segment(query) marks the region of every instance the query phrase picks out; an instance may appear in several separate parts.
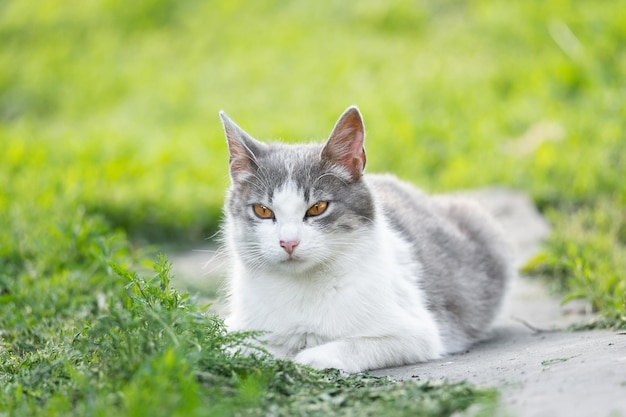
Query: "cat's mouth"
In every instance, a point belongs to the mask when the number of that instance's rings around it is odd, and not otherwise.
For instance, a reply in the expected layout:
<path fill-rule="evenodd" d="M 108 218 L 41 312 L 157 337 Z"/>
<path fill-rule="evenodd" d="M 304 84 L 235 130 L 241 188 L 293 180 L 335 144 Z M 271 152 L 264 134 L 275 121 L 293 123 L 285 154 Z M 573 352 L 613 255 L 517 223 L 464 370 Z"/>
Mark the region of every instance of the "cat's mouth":
<path fill-rule="evenodd" d="M 297 267 L 299 268 L 308 263 L 307 262 L 307 261 L 304 257 L 296 255 L 289 255 L 289 256 L 280 261 L 279 260 L 279 264 L 289 268 Z"/>
<path fill-rule="evenodd" d="M 284 259 L 276 264 L 277 267 L 285 272 L 298 275 L 306 272 L 315 267 L 315 264 L 311 263 L 311 260 L 303 257 L 293 256 Z"/>
<path fill-rule="evenodd" d="M 281 262 L 281 263 L 288 264 L 295 264 L 304 262 L 304 260 L 302 258 L 294 256 L 289 256 L 289 257 L 282 261 Z"/>

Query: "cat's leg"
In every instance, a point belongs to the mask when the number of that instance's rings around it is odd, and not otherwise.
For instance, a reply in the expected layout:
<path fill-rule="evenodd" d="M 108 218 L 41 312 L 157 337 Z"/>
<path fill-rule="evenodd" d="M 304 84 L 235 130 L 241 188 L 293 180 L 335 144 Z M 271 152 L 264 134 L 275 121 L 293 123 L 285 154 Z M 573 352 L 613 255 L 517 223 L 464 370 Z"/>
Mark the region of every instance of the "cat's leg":
<path fill-rule="evenodd" d="M 318 369 L 336 368 L 351 373 L 362 372 L 368 370 L 402 365 L 426 361 L 439 358 L 443 355 L 443 347 L 439 336 L 436 332 L 429 335 L 400 335 L 373 337 L 360 337 L 348 338 L 330 342 L 303 350 L 295 356 L 294 361 Z"/>

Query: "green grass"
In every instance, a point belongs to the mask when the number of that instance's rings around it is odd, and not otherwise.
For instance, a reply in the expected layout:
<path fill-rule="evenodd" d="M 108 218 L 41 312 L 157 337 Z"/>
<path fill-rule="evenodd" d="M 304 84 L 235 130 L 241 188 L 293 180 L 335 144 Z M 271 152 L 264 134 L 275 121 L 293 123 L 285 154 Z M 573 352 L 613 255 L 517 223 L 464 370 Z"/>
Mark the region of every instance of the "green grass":
<path fill-rule="evenodd" d="M 566 298 L 587 298 L 610 326 L 626 328 L 626 110 L 623 75 L 626 71 L 626 22 L 624 1 L 461 1 L 255 2 L 141 0 L 133 2 L 87 0 L 66 6 L 54 1 L 11 1 L 0 3 L 0 415 L 53 415 L 292 414 L 301 409 L 324 414 L 331 408 L 340 414 L 380 414 L 386 405 L 415 414 L 448 415 L 476 401 L 493 402 L 493 393 L 466 386 L 390 385 L 388 380 L 314 372 L 264 358 L 230 358 L 227 348 L 241 337 L 224 333 L 221 323 L 167 288 L 165 263 L 159 263 L 156 278 L 143 281 L 127 271 L 143 270 L 147 245 L 200 245 L 217 229 L 227 176 L 227 152 L 217 114 L 221 108 L 254 136 L 295 141 L 325 138 L 343 108 L 356 103 L 364 114 L 367 130 L 368 171 L 390 171 L 433 192 L 498 183 L 528 191 L 555 227 L 543 253 L 527 270 L 551 280 Z M 139 286 L 149 289 L 146 296 L 137 294 Z"/>
<path fill-rule="evenodd" d="M 248 357 L 232 352 L 247 341 L 248 334 L 227 333 L 221 319 L 206 313 L 170 287 L 170 264 L 162 257 L 155 265 L 156 275 L 146 280 L 115 264 L 107 265 L 97 249 L 93 254 L 93 272 L 99 271 L 97 283 L 76 274 L 63 275 L 33 294 L 33 284 L 24 280 L 7 286 L 2 297 L 4 326 L 0 357 L 0 414 L 5 415 L 75 415 L 183 416 L 202 415 L 341 415 L 380 415 L 396 409 L 402 415 L 448 415 L 477 402 L 487 410 L 494 405 L 495 395 L 493 391 L 475 389 L 465 384 L 439 386 L 428 383 L 409 382 L 395 385 L 386 379 L 367 376 L 343 376 L 337 371 L 320 372 L 296 366 L 293 362 L 272 360 L 262 352 Z M 73 294 L 61 295 L 60 288 Z"/>

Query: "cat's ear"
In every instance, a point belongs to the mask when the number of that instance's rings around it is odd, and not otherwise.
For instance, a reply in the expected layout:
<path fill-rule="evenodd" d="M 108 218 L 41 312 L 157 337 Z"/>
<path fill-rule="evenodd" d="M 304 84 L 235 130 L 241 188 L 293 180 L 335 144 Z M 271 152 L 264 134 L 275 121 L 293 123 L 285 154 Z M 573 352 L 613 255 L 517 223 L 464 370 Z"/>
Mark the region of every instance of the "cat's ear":
<path fill-rule="evenodd" d="M 363 121 L 360 112 L 356 106 L 351 106 L 341 115 L 329 137 L 322 151 L 322 158 L 330 160 L 346 169 L 354 181 L 361 177 L 366 163 L 366 157 L 364 147 L 364 141 L 365 133 Z"/>
<path fill-rule="evenodd" d="M 219 114 L 222 121 L 229 150 L 230 155 L 229 160 L 229 166 L 231 179 L 235 179 L 242 174 L 246 174 L 253 173 L 258 167 L 257 157 L 267 146 L 267 145 L 255 139 L 242 129 L 235 123 L 221 110 Z"/>

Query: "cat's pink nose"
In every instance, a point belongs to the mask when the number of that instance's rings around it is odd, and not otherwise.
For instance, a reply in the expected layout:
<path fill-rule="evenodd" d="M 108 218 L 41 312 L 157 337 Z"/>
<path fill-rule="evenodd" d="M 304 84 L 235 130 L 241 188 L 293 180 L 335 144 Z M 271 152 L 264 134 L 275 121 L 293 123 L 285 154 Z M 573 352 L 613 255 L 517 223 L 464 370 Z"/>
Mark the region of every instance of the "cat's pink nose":
<path fill-rule="evenodd" d="M 290 255 L 292 254 L 299 243 L 299 241 L 295 240 L 286 241 L 282 240 L 280 242 L 280 246 Z"/>

